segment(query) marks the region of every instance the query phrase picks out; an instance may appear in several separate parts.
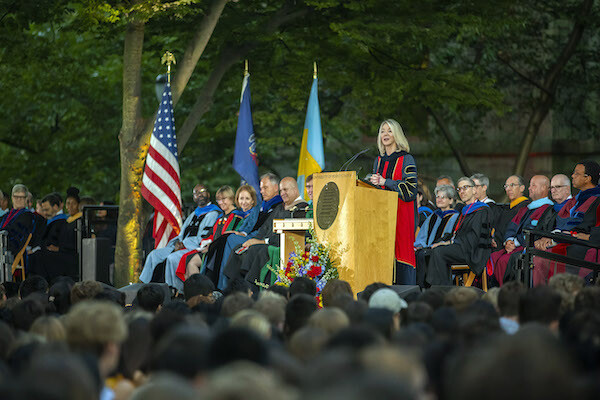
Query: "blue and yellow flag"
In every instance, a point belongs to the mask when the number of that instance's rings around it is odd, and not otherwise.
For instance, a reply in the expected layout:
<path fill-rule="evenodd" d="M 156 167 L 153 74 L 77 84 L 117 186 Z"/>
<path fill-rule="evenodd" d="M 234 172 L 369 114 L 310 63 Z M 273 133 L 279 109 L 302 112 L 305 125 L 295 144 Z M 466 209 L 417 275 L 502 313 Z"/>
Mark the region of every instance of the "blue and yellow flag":
<path fill-rule="evenodd" d="M 319 173 L 324 169 L 325 163 L 324 151 L 318 97 L 318 79 L 314 77 L 309 98 L 306 117 L 304 127 L 298 169 L 298 186 L 304 198 L 308 200 L 308 196 L 305 187 L 305 178 L 314 173 Z"/>

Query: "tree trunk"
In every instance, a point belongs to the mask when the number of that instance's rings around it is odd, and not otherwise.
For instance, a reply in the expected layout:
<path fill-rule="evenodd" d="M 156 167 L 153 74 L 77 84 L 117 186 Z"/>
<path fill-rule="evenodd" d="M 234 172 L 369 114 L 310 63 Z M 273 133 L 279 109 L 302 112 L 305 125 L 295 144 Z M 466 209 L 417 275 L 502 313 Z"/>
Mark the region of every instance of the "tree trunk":
<path fill-rule="evenodd" d="M 119 135 L 121 164 L 120 202 L 115 260 L 114 285 L 119 287 L 136 280 L 141 262 L 141 241 L 142 223 L 141 219 L 142 201 L 140 190 L 144 161 L 148 146 L 142 146 L 142 134 L 144 122 L 141 118 L 141 65 L 144 36 L 144 24 L 134 20 L 128 24 L 125 38 L 123 72 L 123 118 L 122 127 Z"/>
<path fill-rule="evenodd" d="M 514 173 L 523 176 L 528 158 L 530 152 L 541 125 L 548 114 L 554 102 L 554 97 L 558 84 L 558 80 L 566 65 L 574 53 L 582 37 L 585 26 L 585 19 L 589 16 L 594 0 L 584 0 L 581 5 L 579 12 L 575 17 L 575 22 L 567 42 L 561 52 L 552 68 L 547 72 L 541 85 L 540 98 L 529 120 L 521 142 L 519 154 L 515 163 Z"/>

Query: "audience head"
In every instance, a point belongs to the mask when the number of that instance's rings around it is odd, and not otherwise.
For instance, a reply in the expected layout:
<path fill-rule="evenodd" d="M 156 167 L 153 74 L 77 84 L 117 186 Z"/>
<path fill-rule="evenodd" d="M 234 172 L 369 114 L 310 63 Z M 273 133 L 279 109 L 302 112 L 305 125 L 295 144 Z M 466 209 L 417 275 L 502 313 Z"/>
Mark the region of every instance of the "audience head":
<path fill-rule="evenodd" d="M 315 359 L 321 352 L 330 336 L 320 328 L 307 325 L 296 331 L 288 342 L 288 349 L 292 355 L 296 357 L 299 360 L 305 362 L 309 362 Z"/>
<path fill-rule="evenodd" d="M 549 192 L 550 182 L 546 176 L 542 175 L 535 175 L 530 179 L 529 192 L 529 196 L 531 200 L 537 200 L 548 197 Z"/>
<path fill-rule="evenodd" d="M 296 277 L 290 285 L 289 290 L 289 296 L 290 298 L 297 294 L 305 294 L 315 296 L 317 288 L 316 287 L 316 283 L 314 280 L 304 277 Z"/>
<path fill-rule="evenodd" d="M 505 317 L 517 318 L 519 314 L 519 305 L 520 297 L 524 294 L 526 290 L 521 282 L 517 281 L 509 281 L 500 288 L 498 295 L 498 308 L 500 316 Z"/>
<path fill-rule="evenodd" d="M 67 189 L 67 193 L 65 205 L 67 213 L 72 216 L 79 212 L 79 205 L 81 200 L 79 196 L 79 189 L 75 187 L 70 187 Z"/>
<path fill-rule="evenodd" d="M 184 285 L 184 297 L 186 301 L 194 297 L 199 295 L 204 296 L 211 296 L 215 288 L 214 283 L 206 276 L 198 273 L 192 275 L 185 280 Z"/>
<path fill-rule="evenodd" d="M 435 188 L 434 192 L 436 197 L 436 206 L 443 211 L 450 209 L 454 206 L 457 194 L 455 188 L 450 185 L 442 185 Z"/>
<path fill-rule="evenodd" d="M 324 308 L 333 305 L 335 302 L 337 297 L 342 296 L 348 295 L 354 299 L 354 295 L 350 284 L 346 281 L 338 279 L 333 279 L 328 281 L 322 290 L 321 293 Z"/>
<path fill-rule="evenodd" d="M 381 308 L 389 310 L 395 314 L 408 307 L 408 305 L 405 300 L 400 297 L 394 290 L 387 288 L 381 288 L 376 291 L 370 298 L 368 304 L 370 308 Z"/>
<path fill-rule="evenodd" d="M 201 207 L 206 206 L 210 201 L 210 193 L 205 185 L 201 184 L 198 184 L 194 187 L 193 192 L 193 199 L 196 204 Z"/>
<path fill-rule="evenodd" d="M 12 204 L 14 209 L 21 209 L 26 207 L 28 190 L 26 186 L 22 184 L 17 184 L 13 186 L 11 194 L 12 200 Z"/>
<path fill-rule="evenodd" d="M 466 204 L 470 204 L 476 201 L 474 193 L 474 182 L 468 177 L 460 177 L 457 183 L 457 190 L 461 200 Z"/>
<path fill-rule="evenodd" d="M 364 290 L 361 292 L 357 294 L 358 298 L 363 301 L 368 303 L 370 299 L 370 298 L 378 289 L 385 288 L 389 288 L 389 285 L 385 284 L 381 282 L 375 282 L 366 286 Z"/>
<path fill-rule="evenodd" d="M 585 287 L 576 295 L 575 300 L 574 306 L 576 311 L 591 310 L 600 310 L 600 287 L 595 286 L 593 287 Z"/>
<path fill-rule="evenodd" d="M 481 173 L 476 173 L 470 177 L 474 184 L 474 194 L 476 199 L 480 201 L 485 200 L 487 196 L 487 192 L 489 185 L 489 178 L 485 175 Z"/>
<path fill-rule="evenodd" d="M 285 309 L 287 301 L 284 297 L 278 294 L 266 291 L 261 293 L 261 295 L 257 301 L 253 304 L 253 309 L 259 312 L 265 316 L 271 324 L 274 327 L 281 331 L 283 330 L 283 326 L 285 319 Z"/>
<path fill-rule="evenodd" d="M 308 321 L 308 326 L 320 329 L 329 335 L 332 335 L 345 328 L 346 328 L 350 325 L 350 321 L 346 314 L 342 310 L 332 307 L 317 310 L 311 315 Z"/>
<path fill-rule="evenodd" d="M 38 301 L 32 298 L 28 298 L 23 300 L 15 305 L 12 310 L 13 316 L 13 321 L 15 329 L 27 332 L 35 320 L 45 314 L 44 306 Z"/>
<path fill-rule="evenodd" d="M 127 328 L 122 313 L 122 309 L 113 303 L 101 301 L 85 301 L 74 305 L 64 319 L 64 324 L 66 331 L 67 341 L 72 350 L 89 352 L 99 357 L 98 364 L 101 376 L 105 378 L 118 365 L 120 345 L 127 337 Z"/>
<path fill-rule="evenodd" d="M 552 288 L 545 286 L 538 286 L 525 292 L 520 296 L 519 303 L 519 321 L 521 325 L 530 322 L 537 322 L 547 326 L 553 331 L 558 332 L 558 321 L 560 317 L 560 308 L 562 300 L 561 296 Z"/>
<path fill-rule="evenodd" d="M 452 289 L 445 295 L 444 300 L 445 305 L 454 308 L 458 313 L 463 312 L 467 308 L 473 303 L 479 299 L 479 294 L 474 288 L 468 287 L 457 287 Z"/>
<path fill-rule="evenodd" d="M 286 306 L 285 313 L 284 333 L 289 339 L 295 332 L 306 324 L 309 318 L 317 309 L 317 305 L 314 296 L 303 294 L 299 294 L 292 297 L 288 302 Z"/>
<path fill-rule="evenodd" d="M 39 293 L 46 294 L 48 291 L 48 282 L 42 277 L 38 275 L 31 275 L 22 282 L 19 287 L 19 298 L 24 299 L 28 296 L 33 293 Z"/>
<path fill-rule="evenodd" d="M 247 294 L 240 292 L 236 292 L 229 295 L 224 298 L 221 310 L 221 316 L 230 318 L 239 312 L 243 310 L 252 308 L 255 302 Z"/>
<path fill-rule="evenodd" d="M 244 211 L 247 211 L 257 205 L 257 195 L 255 189 L 251 186 L 246 184 L 239 187 L 236 192 L 235 197 L 235 202 L 236 206 Z"/>
<path fill-rule="evenodd" d="M 82 281 L 74 284 L 71 290 L 71 304 L 73 305 L 81 301 L 86 300 L 93 299 L 95 296 L 103 291 L 103 287 L 101 283 L 96 281 Z"/>
<path fill-rule="evenodd" d="M 240 292 L 245 294 L 250 297 L 252 294 L 252 289 L 250 283 L 244 279 L 240 277 L 229 280 L 226 288 L 223 291 L 223 295 L 226 296 L 236 292 Z"/>
<path fill-rule="evenodd" d="M 436 183 L 436 188 L 443 185 L 449 185 L 453 187 L 455 187 L 454 180 L 448 175 L 441 175 L 437 178 Z"/>
<path fill-rule="evenodd" d="M 525 189 L 525 185 L 524 181 L 522 177 L 518 175 L 510 175 L 507 179 L 504 185 L 505 192 L 508 198 L 511 202 L 516 199 L 523 196 Z"/>
<path fill-rule="evenodd" d="M 584 160 L 577 164 L 575 167 L 571 177 L 572 177 L 573 187 L 574 187 L 580 190 L 586 190 L 597 186 L 600 178 L 600 166 L 597 162 L 590 160 Z"/>
<path fill-rule="evenodd" d="M 386 119 L 381 124 L 379 128 L 377 142 L 379 151 L 381 155 L 385 155 L 385 148 L 395 143 L 396 151 L 402 151 L 410 152 L 410 147 L 400 124 L 395 119 Z"/>
<path fill-rule="evenodd" d="M 66 333 L 63 324 L 59 318 L 52 316 L 39 316 L 33 323 L 30 328 L 29 332 L 36 334 L 45 338 L 49 342 L 64 342 L 66 339 Z"/>
<path fill-rule="evenodd" d="M 552 276 L 547 285 L 558 292 L 562 299 L 560 313 L 563 314 L 568 311 L 573 310 L 576 296 L 584 287 L 585 283 L 583 279 L 578 275 L 566 273 L 563 273 Z"/>
<path fill-rule="evenodd" d="M 551 193 L 552 200 L 557 203 L 564 203 L 571 194 L 571 181 L 566 175 L 562 174 L 557 174 L 552 177 L 550 189 Z"/>
<path fill-rule="evenodd" d="M 259 312 L 252 309 L 245 309 L 238 312 L 232 317 L 230 326 L 233 327 L 244 328 L 252 331 L 265 340 L 271 339 L 271 325 L 265 316 Z"/>
<path fill-rule="evenodd" d="M 268 201 L 279 194 L 279 187 L 280 179 L 275 174 L 271 173 L 267 173 L 261 176 L 260 185 L 260 192 L 263 200 Z"/>
<path fill-rule="evenodd" d="M 286 206 L 293 204 L 294 202 L 300 195 L 297 183 L 295 178 L 291 177 L 286 177 L 281 180 L 279 185 L 280 189 L 280 194 L 283 201 Z"/>
<path fill-rule="evenodd" d="M 164 292 L 161 287 L 156 284 L 149 283 L 151 284 L 146 284 L 139 289 L 136 295 L 137 303 L 141 309 L 153 313 L 155 313 L 163 303 L 164 299 Z"/>
<path fill-rule="evenodd" d="M 228 212 L 232 211 L 235 207 L 235 194 L 233 190 L 230 186 L 226 185 L 219 188 L 215 194 L 215 198 L 219 207 L 222 211 Z"/>
<path fill-rule="evenodd" d="M 208 346 L 207 360 L 209 369 L 213 370 L 219 368 L 237 361 L 245 360 L 264 366 L 268 365 L 269 361 L 268 349 L 265 342 L 262 338 L 252 331 L 244 328 L 231 327 L 216 335 Z"/>

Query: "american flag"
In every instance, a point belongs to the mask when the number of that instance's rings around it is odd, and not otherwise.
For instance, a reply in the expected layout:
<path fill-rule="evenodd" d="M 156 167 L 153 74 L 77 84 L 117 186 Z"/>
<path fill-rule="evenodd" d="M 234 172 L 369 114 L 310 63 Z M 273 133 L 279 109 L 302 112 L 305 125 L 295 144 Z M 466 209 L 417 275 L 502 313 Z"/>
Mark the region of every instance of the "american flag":
<path fill-rule="evenodd" d="M 178 162 L 176 138 L 172 105 L 171 87 L 168 82 L 164 88 L 151 137 L 150 144 L 143 176 L 141 192 L 143 196 L 155 209 L 153 236 L 155 240 L 155 248 L 163 247 L 180 232 L 182 224 L 182 205 L 180 183 L 180 172 Z"/>

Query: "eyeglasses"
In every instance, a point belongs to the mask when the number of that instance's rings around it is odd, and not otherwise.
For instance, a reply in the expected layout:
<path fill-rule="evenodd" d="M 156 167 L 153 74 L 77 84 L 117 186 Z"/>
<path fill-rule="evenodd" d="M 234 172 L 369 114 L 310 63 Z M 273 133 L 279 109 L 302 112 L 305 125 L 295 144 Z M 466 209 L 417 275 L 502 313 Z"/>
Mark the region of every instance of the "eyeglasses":
<path fill-rule="evenodd" d="M 474 187 L 481 187 L 484 185 L 480 184 L 475 184 Z"/>
<path fill-rule="evenodd" d="M 550 189 L 553 190 L 557 190 L 564 187 L 567 187 L 567 185 L 558 185 L 554 186 L 550 186 Z"/>
<path fill-rule="evenodd" d="M 503 185 L 504 189 L 512 188 L 516 187 L 521 186 L 520 184 L 516 183 L 510 183 L 512 184 L 507 184 Z"/>
<path fill-rule="evenodd" d="M 26 196 L 12 195 L 13 198 L 18 199 L 25 199 L 28 197 Z"/>
<path fill-rule="evenodd" d="M 192 195 L 198 195 L 202 193 L 207 192 L 207 189 L 202 189 L 198 191 L 193 190 L 195 191 L 191 192 L 194 194 Z"/>
<path fill-rule="evenodd" d="M 458 192 L 462 192 L 468 189 L 469 188 L 473 188 L 473 186 L 471 185 L 467 185 L 459 187 L 457 189 Z"/>
<path fill-rule="evenodd" d="M 449 199 L 449 197 L 443 196 L 436 196 L 436 199 Z"/>

